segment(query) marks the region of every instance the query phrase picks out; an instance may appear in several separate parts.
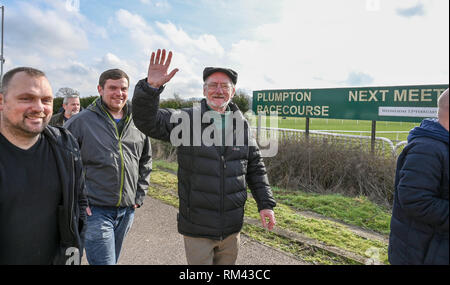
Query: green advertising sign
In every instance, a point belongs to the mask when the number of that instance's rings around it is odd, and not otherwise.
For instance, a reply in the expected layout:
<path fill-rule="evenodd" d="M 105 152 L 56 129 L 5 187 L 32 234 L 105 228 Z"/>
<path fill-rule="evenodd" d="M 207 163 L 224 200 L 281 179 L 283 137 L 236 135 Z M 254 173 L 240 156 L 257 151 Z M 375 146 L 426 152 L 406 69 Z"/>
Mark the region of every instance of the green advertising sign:
<path fill-rule="evenodd" d="M 448 84 L 438 85 L 398 86 L 376 87 L 335 88 L 331 89 L 304 89 L 270 90 L 253 91 L 253 103 L 252 108 L 255 113 L 265 115 L 274 114 L 285 117 L 300 117 L 361 120 L 386 121 L 399 121 L 420 122 L 423 118 L 436 116 L 437 99 L 444 90 L 448 88 Z"/>

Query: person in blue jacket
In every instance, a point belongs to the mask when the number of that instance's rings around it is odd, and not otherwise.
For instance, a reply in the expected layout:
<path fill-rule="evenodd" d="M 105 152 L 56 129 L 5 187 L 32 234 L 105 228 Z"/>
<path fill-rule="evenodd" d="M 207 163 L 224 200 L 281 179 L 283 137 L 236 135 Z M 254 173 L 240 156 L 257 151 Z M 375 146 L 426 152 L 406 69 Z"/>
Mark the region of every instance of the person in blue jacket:
<path fill-rule="evenodd" d="M 417 264 L 449 264 L 449 119 L 449 88 L 441 94 L 438 100 L 438 119 L 424 119 L 420 126 L 412 129 L 408 137 L 408 144 L 404 149 L 398 159 L 395 180 L 395 190 L 388 253 L 390 263 L 394 265 Z"/>

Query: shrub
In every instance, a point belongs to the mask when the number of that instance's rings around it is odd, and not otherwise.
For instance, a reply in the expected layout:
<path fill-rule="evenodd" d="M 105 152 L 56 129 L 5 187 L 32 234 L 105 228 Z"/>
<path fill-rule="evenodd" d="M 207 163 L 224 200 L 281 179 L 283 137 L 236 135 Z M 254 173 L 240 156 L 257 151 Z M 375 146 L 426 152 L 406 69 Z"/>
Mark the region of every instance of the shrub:
<path fill-rule="evenodd" d="M 170 143 L 159 140 L 153 139 L 151 139 L 152 155 L 153 159 L 159 160 L 161 159 L 166 160 L 171 162 L 176 161 L 176 147 L 172 146 Z"/>
<path fill-rule="evenodd" d="M 250 108 L 249 103 L 251 100 L 251 98 L 247 95 L 241 91 L 238 91 L 234 96 L 232 99 L 232 102 L 236 104 L 241 111 L 242 113 L 246 113 L 249 109 Z"/>
<path fill-rule="evenodd" d="M 98 96 L 91 96 L 89 97 L 80 97 L 80 103 L 81 107 L 85 108 L 89 106 Z M 65 98 L 61 97 L 56 97 L 58 98 L 54 98 L 53 105 L 53 110 L 54 114 L 58 113 L 58 112 L 62 106 L 63 100 Z"/>
<path fill-rule="evenodd" d="M 388 206 L 392 205 L 396 158 L 380 155 L 374 155 L 359 147 L 344 148 L 338 143 L 332 143 L 325 141 L 309 141 L 304 138 L 295 140 L 288 140 L 278 143 L 278 154 L 274 157 L 265 159 L 269 180 L 272 185 L 291 190 L 300 190 L 324 194 L 339 193 L 348 196 L 356 197 L 362 195 L 367 197 L 374 202 Z"/>
<path fill-rule="evenodd" d="M 350 148 L 344 147 L 338 142 L 324 141 L 309 141 L 305 138 L 297 138 L 293 140 L 286 140 L 279 142 L 277 155 L 271 158 L 264 159 L 269 179 L 272 186 L 294 191 L 299 190 L 306 192 L 322 194 L 332 194 L 336 193 L 352 197 L 365 196 L 373 202 L 389 208 L 392 204 L 396 161 L 395 157 L 389 156 L 372 154 L 365 148 L 354 146 Z M 176 162 L 176 148 L 169 143 L 151 139 L 154 159 L 163 159 Z"/>

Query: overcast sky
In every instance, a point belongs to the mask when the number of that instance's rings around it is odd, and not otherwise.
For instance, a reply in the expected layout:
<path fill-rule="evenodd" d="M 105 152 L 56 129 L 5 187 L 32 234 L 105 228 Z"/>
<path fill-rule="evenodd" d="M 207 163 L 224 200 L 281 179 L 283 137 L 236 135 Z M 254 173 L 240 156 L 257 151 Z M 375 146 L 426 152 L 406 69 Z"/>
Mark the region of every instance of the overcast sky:
<path fill-rule="evenodd" d="M 5 6 L 4 56 L 6 60 L 3 71 L 19 66 L 31 66 L 41 69 L 47 73 L 55 93 L 61 87 L 71 87 L 80 91 L 83 96 L 97 95 L 96 87 L 100 73 L 108 68 L 122 68 L 131 78 L 130 97 L 138 80 L 146 77 L 150 52 L 162 47 L 173 51 L 172 67 L 181 69 L 167 86 L 163 97 L 168 98 L 175 92 L 182 97 L 202 97 L 202 72 L 205 66 L 223 66 L 232 68 L 238 72 L 238 87 L 249 92 L 263 89 L 318 88 L 431 84 L 449 84 L 449 0 L 207 0 L 138 0 L 124 1 L 102 0 L 36 0 L 30 1 L 0 0 L 0 4 Z"/>

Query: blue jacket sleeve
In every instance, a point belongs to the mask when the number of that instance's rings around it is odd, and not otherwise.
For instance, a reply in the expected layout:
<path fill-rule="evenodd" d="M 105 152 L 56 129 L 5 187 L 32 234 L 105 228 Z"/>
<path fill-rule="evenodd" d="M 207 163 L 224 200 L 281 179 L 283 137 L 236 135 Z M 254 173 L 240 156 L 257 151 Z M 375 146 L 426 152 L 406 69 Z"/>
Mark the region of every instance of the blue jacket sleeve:
<path fill-rule="evenodd" d="M 449 231 L 449 201 L 442 198 L 442 171 L 445 169 L 443 164 L 444 160 L 433 146 L 423 143 L 416 143 L 411 148 L 406 156 L 402 167 L 400 171 L 399 183 L 397 187 L 399 202 L 407 214 L 424 223 L 432 225 L 441 231 Z"/>

